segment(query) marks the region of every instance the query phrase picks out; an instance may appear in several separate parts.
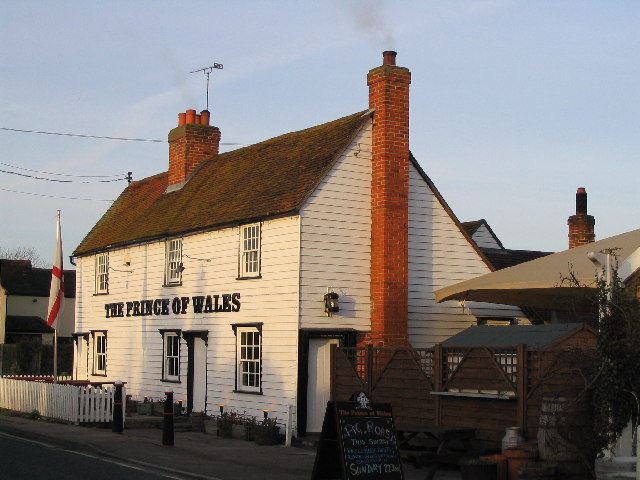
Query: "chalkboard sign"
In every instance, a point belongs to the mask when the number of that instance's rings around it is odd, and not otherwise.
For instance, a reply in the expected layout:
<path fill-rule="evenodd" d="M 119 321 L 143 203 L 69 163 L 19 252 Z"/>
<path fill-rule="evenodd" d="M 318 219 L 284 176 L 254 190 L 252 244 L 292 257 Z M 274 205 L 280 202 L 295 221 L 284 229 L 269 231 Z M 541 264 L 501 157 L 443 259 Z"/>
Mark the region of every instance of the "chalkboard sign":
<path fill-rule="evenodd" d="M 361 394 L 358 402 L 328 402 L 312 476 L 312 480 L 342 479 L 347 480 L 404 480 L 394 423 L 390 404 L 376 403 L 369 404 L 367 399 Z"/>

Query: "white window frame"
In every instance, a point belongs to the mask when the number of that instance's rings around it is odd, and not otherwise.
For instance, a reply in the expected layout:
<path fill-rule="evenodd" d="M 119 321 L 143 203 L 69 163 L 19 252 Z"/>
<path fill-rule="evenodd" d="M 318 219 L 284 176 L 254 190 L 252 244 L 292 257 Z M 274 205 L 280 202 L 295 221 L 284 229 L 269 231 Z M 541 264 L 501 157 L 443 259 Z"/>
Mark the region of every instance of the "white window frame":
<path fill-rule="evenodd" d="M 167 240 L 165 244 L 165 285 L 180 285 L 182 281 L 182 238 Z"/>
<path fill-rule="evenodd" d="M 109 281 L 108 271 L 109 265 L 109 257 L 108 253 L 101 253 L 96 256 L 95 269 L 95 294 L 104 294 L 108 293 Z"/>
<path fill-rule="evenodd" d="M 234 326 L 236 337 L 236 390 L 246 392 L 258 392 L 262 392 L 262 329 L 255 326 Z"/>
<path fill-rule="evenodd" d="M 260 276 L 261 262 L 261 223 L 245 225 L 240 227 L 240 278 L 251 278 Z"/>
<path fill-rule="evenodd" d="M 181 359 L 180 355 L 181 347 L 181 330 L 166 330 L 161 332 L 163 337 L 163 357 L 162 380 L 172 382 L 180 382 L 180 363 Z"/>
<path fill-rule="evenodd" d="M 106 376 L 107 360 L 107 331 L 92 331 L 93 341 L 93 375 Z"/>

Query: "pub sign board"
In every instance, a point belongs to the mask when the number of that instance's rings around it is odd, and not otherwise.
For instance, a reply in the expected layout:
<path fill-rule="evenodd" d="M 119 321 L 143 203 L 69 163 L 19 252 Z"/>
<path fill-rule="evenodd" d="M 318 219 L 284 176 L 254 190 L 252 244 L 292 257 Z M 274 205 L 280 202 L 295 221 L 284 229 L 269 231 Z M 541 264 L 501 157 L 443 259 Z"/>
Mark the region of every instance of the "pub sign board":
<path fill-rule="evenodd" d="M 365 395 L 360 393 L 356 402 L 328 402 L 325 414 L 322 431 L 311 480 L 328 480 L 332 479 L 355 480 L 400 480 L 404 479 L 391 407 L 389 403 L 369 403 Z"/>

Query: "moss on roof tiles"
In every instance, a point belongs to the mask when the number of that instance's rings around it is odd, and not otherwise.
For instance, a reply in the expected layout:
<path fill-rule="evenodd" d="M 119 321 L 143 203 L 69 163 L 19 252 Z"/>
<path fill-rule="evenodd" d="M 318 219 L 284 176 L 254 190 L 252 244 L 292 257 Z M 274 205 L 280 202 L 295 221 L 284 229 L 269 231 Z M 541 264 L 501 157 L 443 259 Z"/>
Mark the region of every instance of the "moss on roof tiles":
<path fill-rule="evenodd" d="M 76 249 L 73 255 L 82 255 L 109 247 L 128 244 L 205 229 L 297 212 L 370 116 L 364 111 L 308 129 L 283 135 L 254 145 L 221 154 L 200 164 L 180 190 L 165 194 L 168 176 L 166 172 L 131 183 L 87 235 Z"/>

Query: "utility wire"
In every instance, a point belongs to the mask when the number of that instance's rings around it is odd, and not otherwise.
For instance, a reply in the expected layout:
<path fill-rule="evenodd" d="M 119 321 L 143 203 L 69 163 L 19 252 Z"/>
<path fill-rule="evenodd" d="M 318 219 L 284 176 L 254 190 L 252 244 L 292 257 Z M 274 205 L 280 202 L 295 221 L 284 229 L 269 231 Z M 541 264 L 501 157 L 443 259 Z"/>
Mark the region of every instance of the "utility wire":
<path fill-rule="evenodd" d="M 112 140 L 131 141 L 150 142 L 163 143 L 165 140 L 149 139 L 142 139 L 132 138 L 116 137 L 104 136 L 90 135 L 78 134 L 66 133 L 54 132 L 38 131 L 19 129 L 4 127 L 0 127 L 0 130 L 19 132 L 62 136 L 77 137 L 86 138 L 105 139 Z"/>
<path fill-rule="evenodd" d="M 1 162 L 0 161 L 0 165 L 4 165 L 4 166 L 35 173 L 51 175 L 63 176 L 81 178 L 102 178 L 121 177 L 125 174 L 101 175 L 80 175 L 66 174 L 51 172 L 40 171 L 26 168 L 5 163 Z"/>
<path fill-rule="evenodd" d="M 4 127 L 0 127 L 0 130 L 27 133 L 32 133 L 50 135 L 74 137 L 102 139 L 112 140 L 131 141 L 146 142 L 165 143 L 167 140 L 149 139 L 128 138 L 120 137 L 102 136 L 56 132 L 38 131 L 29 130 Z M 235 146 L 244 146 L 245 144 L 234 142 L 221 142 L 220 145 Z"/>
<path fill-rule="evenodd" d="M 53 198 L 72 200 L 93 201 L 108 202 L 112 203 L 115 200 L 103 199 L 92 199 L 88 198 L 68 197 L 51 195 L 28 192 L 17 191 L 3 188 L 0 188 L 0 191 L 3 191 L 13 193 L 44 197 Z"/>
<path fill-rule="evenodd" d="M 13 172 L 0 169 L 0 173 L 11 174 L 33 179 L 40 180 L 63 183 L 82 183 L 86 184 L 93 183 L 107 183 L 119 181 L 127 180 L 127 178 L 122 178 L 106 180 L 98 180 L 93 182 L 87 181 L 68 180 L 62 179 L 54 179 L 43 177 L 39 177 L 27 174 L 17 172 Z"/>

